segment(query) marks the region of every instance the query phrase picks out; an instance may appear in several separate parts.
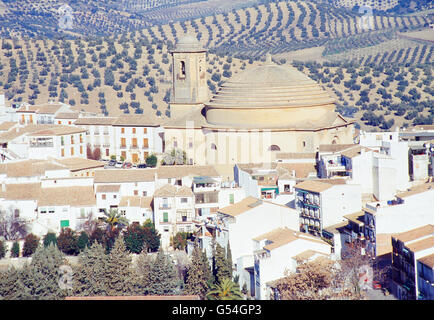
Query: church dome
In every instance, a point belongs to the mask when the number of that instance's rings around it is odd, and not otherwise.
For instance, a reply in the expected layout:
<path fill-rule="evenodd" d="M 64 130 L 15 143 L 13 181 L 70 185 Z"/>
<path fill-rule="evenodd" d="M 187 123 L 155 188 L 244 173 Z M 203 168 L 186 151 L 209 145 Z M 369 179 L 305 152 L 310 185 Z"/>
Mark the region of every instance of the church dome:
<path fill-rule="evenodd" d="M 271 56 L 267 56 L 266 62 L 262 65 L 245 71 L 233 77 L 223 84 L 219 90 L 206 105 L 206 117 L 209 124 L 245 128 L 253 127 L 272 128 L 296 128 L 305 125 L 322 117 L 333 118 L 330 112 L 336 117 L 334 101 L 319 84 L 293 67 L 275 65 L 271 60 Z"/>

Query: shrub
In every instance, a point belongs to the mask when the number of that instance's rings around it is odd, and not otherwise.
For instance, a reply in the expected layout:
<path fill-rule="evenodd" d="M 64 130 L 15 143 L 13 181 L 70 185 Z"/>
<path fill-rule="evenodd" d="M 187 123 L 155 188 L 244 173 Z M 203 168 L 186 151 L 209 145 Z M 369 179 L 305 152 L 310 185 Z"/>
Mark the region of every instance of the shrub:
<path fill-rule="evenodd" d="M 4 258 L 6 254 L 6 246 L 4 242 L 2 241 L 0 241 L 0 259 Z"/>
<path fill-rule="evenodd" d="M 77 245 L 80 251 L 83 251 L 88 245 L 89 247 L 89 238 L 86 232 L 82 231 L 80 234 L 80 235 L 77 240 Z"/>
<path fill-rule="evenodd" d="M 28 257 L 32 255 L 36 250 L 39 244 L 39 238 L 33 234 L 28 234 L 25 238 L 25 239 L 23 247 L 23 257 Z"/>
<path fill-rule="evenodd" d="M 76 236 L 74 231 L 69 228 L 63 228 L 58 238 L 57 239 L 57 245 L 59 249 L 59 250 L 68 255 L 77 255 L 79 252 L 79 248 L 77 243 L 78 241 L 77 236 Z"/>
<path fill-rule="evenodd" d="M 145 236 L 144 232 L 144 228 L 137 223 L 132 223 L 134 224 L 129 225 L 125 231 L 124 234 L 124 240 L 126 248 L 126 249 L 132 253 L 140 254 L 142 251 L 144 246 Z"/>
<path fill-rule="evenodd" d="M 56 234 L 52 232 L 48 232 L 44 237 L 43 239 L 43 243 L 44 247 L 47 247 L 52 243 L 56 245 L 57 245 L 57 239 Z"/>
<path fill-rule="evenodd" d="M 153 154 L 149 156 L 146 159 L 146 165 L 150 167 L 155 167 L 157 164 L 157 157 Z"/>
<path fill-rule="evenodd" d="M 20 253 L 20 246 L 18 242 L 16 241 L 15 241 L 12 246 L 11 251 L 11 257 L 19 257 Z"/>

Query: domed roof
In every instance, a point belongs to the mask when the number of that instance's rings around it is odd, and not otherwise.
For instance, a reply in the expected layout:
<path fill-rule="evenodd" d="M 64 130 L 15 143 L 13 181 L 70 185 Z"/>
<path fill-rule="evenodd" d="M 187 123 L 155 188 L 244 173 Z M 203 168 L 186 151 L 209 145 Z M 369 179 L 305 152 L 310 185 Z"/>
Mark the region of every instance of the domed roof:
<path fill-rule="evenodd" d="M 315 106 L 326 104 L 334 103 L 334 101 L 324 89 L 316 82 L 304 74 L 293 67 L 275 65 L 269 57 L 264 64 L 245 71 L 233 77 L 223 84 L 207 105 L 214 108 L 264 108 L 287 107 Z"/>
<path fill-rule="evenodd" d="M 181 51 L 181 52 L 185 51 L 189 52 L 194 51 L 203 51 L 206 49 L 203 49 L 197 38 L 190 34 L 187 34 L 184 36 L 177 42 L 175 51 Z"/>
<path fill-rule="evenodd" d="M 333 124 L 339 115 L 335 111 L 335 100 L 315 81 L 293 67 L 275 65 L 271 60 L 271 56 L 268 55 L 265 63 L 261 65 L 245 71 L 235 76 L 224 83 L 216 94 L 205 105 L 205 115 L 207 123 L 211 125 L 233 128 L 311 128 L 322 128 Z"/>

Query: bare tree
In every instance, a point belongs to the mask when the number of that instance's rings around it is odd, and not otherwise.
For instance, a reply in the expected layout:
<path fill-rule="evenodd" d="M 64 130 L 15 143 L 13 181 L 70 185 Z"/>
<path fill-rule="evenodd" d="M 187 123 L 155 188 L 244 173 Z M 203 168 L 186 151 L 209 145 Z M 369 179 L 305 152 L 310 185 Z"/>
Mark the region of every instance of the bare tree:
<path fill-rule="evenodd" d="M 10 207 L 6 210 L 0 211 L 0 238 L 2 237 L 6 240 L 15 240 L 22 239 L 26 236 L 28 232 L 27 228 L 27 224 L 25 220 L 19 217 L 19 213 L 18 209 Z"/>

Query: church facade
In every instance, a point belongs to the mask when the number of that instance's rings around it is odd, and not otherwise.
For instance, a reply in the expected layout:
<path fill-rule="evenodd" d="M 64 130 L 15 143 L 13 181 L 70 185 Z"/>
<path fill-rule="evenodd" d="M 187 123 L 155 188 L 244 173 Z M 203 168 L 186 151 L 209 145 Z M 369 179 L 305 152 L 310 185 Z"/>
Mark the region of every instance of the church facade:
<path fill-rule="evenodd" d="M 272 62 L 270 55 L 262 65 L 241 72 L 224 83 L 214 96 L 210 97 L 206 76 L 206 52 L 195 38 L 187 35 L 178 42 L 176 47 L 172 52 L 172 100 L 170 104 L 171 118 L 164 125 L 165 151 L 178 148 L 186 152 L 188 164 L 232 165 L 236 163 L 260 163 L 274 161 L 276 152 L 306 153 L 317 152 L 320 144 L 353 144 L 354 123 L 335 113 L 335 102 L 320 85 L 293 67 L 280 66 Z"/>

